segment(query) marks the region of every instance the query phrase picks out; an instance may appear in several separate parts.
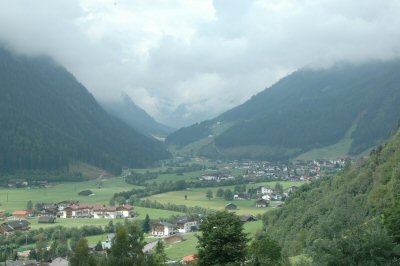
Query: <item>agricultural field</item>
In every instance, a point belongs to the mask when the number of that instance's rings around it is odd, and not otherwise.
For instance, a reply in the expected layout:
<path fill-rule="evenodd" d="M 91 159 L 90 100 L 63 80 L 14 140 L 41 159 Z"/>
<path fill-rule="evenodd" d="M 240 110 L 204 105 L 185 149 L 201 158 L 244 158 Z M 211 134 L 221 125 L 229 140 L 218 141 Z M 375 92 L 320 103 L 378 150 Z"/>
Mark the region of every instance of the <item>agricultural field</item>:
<path fill-rule="evenodd" d="M 26 209 L 27 203 L 30 199 L 34 204 L 39 202 L 56 203 L 65 200 L 78 200 L 83 203 L 101 203 L 108 204 L 114 193 L 128 190 L 139 187 L 134 185 L 126 184 L 122 178 L 116 178 L 103 179 L 100 189 L 97 181 L 93 180 L 82 182 L 56 184 L 48 188 L 33 189 L 27 188 L 0 188 L 0 208 L 5 211 L 11 213 L 16 210 L 21 210 Z M 87 219 L 83 218 L 75 219 L 64 219 L 58 218 L 54 224 L 38 224 L 38 218 L 34 217 L 29 219 L 32 229 L 44 228 L 56 226 L 73 227 L 81 227 L 85 225 L 104 226 L 111 220 L 108 219 Z M 148 214 L 153 220 L 161 219 L 165 219 L 174 215 L 184 215 L 181 213 L 173 211 L 155 209 L 149 208 L 135 207 L 135 211 L 140 215 L 133 219 L 142 220 Z M 89 189 L 95 194 L 92 196 L 78 196 L 79 191 Z M 114 220 L 115 223 L 120 220 Z"/>
<path fill-rule="evenodd" d="M 125 183 L 121 177 L 104 179 L 101 184 L 101 188 L 99 188 L 97 180 L 93 180 L 82 182 L 67 183 L 55 184 L 48 188 L 10 188 L 12 189 L 4 188 L 0 188 L 0 197 L 1 209 L 11 212 L 17 210 L 26 209 L 27 203 L 30 199 L 34 204 L 38 202 L 54 203 L 66 200 L 78 200 L 83 203 L 101 203 L 108 204 L 111 198 L 114 193 L 129 190 L 133 188 L 138 188 L 140 187 Z M 79 191 L 89 189 L 95 194 L 91 196 L 78 196 Z"/>
<path fill-rule="evenodd" d="M 217 210 L 223 210 L 227 203 L 232 202 L 238 206 L 238 210 L 235 210 L 236 213 L 240 215 L 245 214 L 250 214 L 254 215 L 261 214 L 279 204 L 279 202 L 271 202 L 271 207 L 267 208 L 255 208 L 255 200 L 241 200 L 227 201 L 223 199 L 214 197 L 210 200 L 206 198 L 206 193 L 209 188 L 212 191 L 214 196 L 219 188 L 227 189 L 228 188 L 233 189 L 233 186 L 227 186 L 225 187 L 201 188 L 192 189 L 183 191 L 176 191 L 159 194 L 154 195 L 147 198 L 148 199 L 157 201 L 161 203 L 173 203 L 179 205 L 185 205 L 191 207 L 197 206 Z M 247 185 L 247 189 L 250 188 L 255 188 L 261 185 L 273 187 L 275 186 L 276 182 L 261 182 L 263 183 L 258 183 Z M 281 181 L 280 182 L 286 190 L 288 187 L 296 185 L 299 186 L 305 182 L 301 182 Z M 185 194 L 188 197 L 185 200 Z"/>

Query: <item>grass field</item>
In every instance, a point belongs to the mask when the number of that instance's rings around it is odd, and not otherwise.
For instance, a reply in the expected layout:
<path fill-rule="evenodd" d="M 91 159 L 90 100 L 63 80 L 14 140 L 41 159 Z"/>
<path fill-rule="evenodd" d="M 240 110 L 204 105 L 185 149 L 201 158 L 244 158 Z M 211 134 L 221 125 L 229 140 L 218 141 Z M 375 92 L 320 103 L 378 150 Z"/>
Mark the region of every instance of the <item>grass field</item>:
<path fill-rule="evenodd" d="M 97 182 L 94 180 L 83 182 L 67 183 L 57 184 L 49 188 L 32 189 L 26 188 L 15 188 L 11 189 L 5 188 L 0 188 L 0 202 L 2 206 L 0 208 L 6 211 L 11 211 L 25 209 L 29 200 L 31 200 L 34 204 L 38 202 L 55 203 L 65 200 L 78 200 L 83 203 L 101 203 L 108 204 L 109 201 L 114 193 L 129 190 L 137 186 L 130 185 L 125 183 L 122 178 L 112 178 L 106 179 L 102 182 L 102 187 L 98 188 Z M 95 194 L 92 196 L 79 196 L 78 193 L 86 189 L 90 189 Z"/>
<path fill-rule="evenodd" d="M 182 259 L 183 256 L 192 255 L 196 253 L 197 239 L 195 235 L 195 233 L 191 233 L 184 236 L 184 241 L 171 245 L 167 246 L 165 249 L 168 258 L 172 260 L 177 260 Z M 253 222 L 245 223 L 244 226 L 245 232 L 249 234 L 249 238 L 252 238 L 256 232 L 258 230 L 262 229 L 262 222 L 260 221 L 255 221 L 257 222 Z"/>
<path fill-rule="evenodd" d="M 148 197 L 148 199 L 157 201 L 161 203 L 172 203 L 180 205 L 184 205 L 192 207 L 196 206 L 218 210 L 223 210 L 225 206 L 230 201 L 225 201 L 224 199 L 216 198 L 209 200 L 206 197 L 206 193 L 209 188 L 197 188 L 189 190 L 181 191 L 177 191 L 159 194 Z M 251 214 L 255 215 L 263 213 L 272 208 L 255 208 L 255 200 L 234 200 L 233 202 L 237 205 L 239 209 L 235 211 L 238 214 Z M 300 186 L 304 182 L 297 182 L 281 181 L 280 183 L 283 185 L 284 189 L 294 185 Z M 262 183 L 258 183 L 247 185 L 247 188 L 256 187 L 262 185 L 268 185 L 274 187 L 276 182 L 264 182 Z M 210 188 L 214 195 L 219 188 Z M 229 186 L 225 187 L 221 187 L 224 189 L 228 188 L 233 189 L 233 186 Z M 276 202 L 271 202 L 272 207 L 276 206 Z M 187 199 L 185 201 L 185 195 L 187 195 Z"/>
<path fill-rule="evenodd" d="M 32 200 L 34 204 L 38 202 L 55 203 L 65 200 L 78 200 L 83 203 L 101 203 L 108 204 L 114 193 L 129 190 L 139 186 L 135 186 L 125 183 L 122 178 L 111 178 L 103 180 L 101 188 L 98 188 L 98 184 L 94 179 L 86 182 L 67 183 L 57 184 L 49 188 L 35 189 L 24 188 L 12 189 L 0 188 L 0 208 L 8 212 L 25 209 L 29 200 Z M 73 227 L 81 227 L 85 225 L 104 226 L 111 220 L 107 219 L 64 219 L 60 218 L 53 224 L 38 224 L 38 218 L 29 219 L 32 229 L 36 229 L 56 226 Z M 139 214 L 136 220 L 143 220 L 147 213 L 152 220 L 165 219 L 174 215 L 183 215 L 183 213 L 172 211 L 139 207 L 135 207 L 135 211 Z M 78 192 L 86 189 L 91 189 L 95 195 L 91 196 L 79 196 Z M 119 221 L 123 222 L 123 220 L 114 220 L 114 224 Z"/>

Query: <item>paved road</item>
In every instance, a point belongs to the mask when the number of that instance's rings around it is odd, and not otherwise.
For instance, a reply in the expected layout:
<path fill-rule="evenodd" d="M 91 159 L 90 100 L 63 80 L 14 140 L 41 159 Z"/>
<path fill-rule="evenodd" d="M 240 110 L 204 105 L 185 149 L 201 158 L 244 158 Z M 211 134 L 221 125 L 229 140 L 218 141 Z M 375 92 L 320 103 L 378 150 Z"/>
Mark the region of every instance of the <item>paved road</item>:
<path fill-rule="evenodd" d="M 146 253 L 152 250 L 156 245 L 158 241 L 157 240 L 150 243 L 145 245 L 143 249 L 143 252 Z"/>

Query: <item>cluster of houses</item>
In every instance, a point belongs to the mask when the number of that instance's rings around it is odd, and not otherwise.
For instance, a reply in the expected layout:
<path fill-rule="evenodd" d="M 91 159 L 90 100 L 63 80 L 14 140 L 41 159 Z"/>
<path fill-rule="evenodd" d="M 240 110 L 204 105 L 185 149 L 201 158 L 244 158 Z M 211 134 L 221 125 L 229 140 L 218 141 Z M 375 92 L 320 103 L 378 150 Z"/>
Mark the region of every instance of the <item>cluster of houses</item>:
<path fill-rule="evenodd" d="M 35 180 L 31 181 L 26 179 L 10 179 L 7 184 L 9 188 L 20 188 L 25 187 L 40 188 L 44 188 L 49 187 L 49 182 L 46 180 L 41 180 L 39 181 Z"/>
<path fill-rule="evenodd" d="M 28 230 L 30 223 L 26 220 L 29 218 L 38 217 L 38 223 L 54 223 L 57 218 L 91 218 L 95 219 L 104 218 L 108 219 L 127 218 L 135 217 L 134 207 L 130 205 L 126 204 L 118 206 L 110 206 L 102 204 L 88 204 L 80 203 L 77 201 L 64 201 L 56 204 L 43 204 L 39 210 L 20 210 L 14 211 L 10 217 L 7 217 L 7 221 L 1 224 L 0 225 L 0 233 L 8 234 L 17 231 L 21 231 Z"/>
<path fill-rule="evenodd" d="M 110 206 L 102 204 L 91 204 L 79 203 L 79 201 L 64 201 L 59 203 L 53 204 L 43 204 L 39 210 L 24 210 L 16 211 L 12 213 L 12 218 L 17 219 L 25 219 L 29 217 L 35 217 L 33 216 L 42 217 L 67 218 L 107 218 L 111 219 L 118 218 L 129 218 L 135 215 L 133 206 L 126 204 L 118 206 Z"/>
<path fill-rule="evenodd" d="M 243 171 L 243 177 L 250 180 L 265 177 L 269 179 L 281 180 L 304 181 L 314 180 L 329 174 L 333 174 L 344 167 L 348 158 L 340 158 L 342 159 L 330 160 L 312 160 L 308 161 L 300 160 L 296 160 L 292 162 L 279 162 L 257 161 L 242 161 L 220 162 L 218 167 L 228 172 L 234 169 L 239 169 Z M 203 180 L 207 180 L 209 179 L 201 178 Z M 206 176 L 208 178 L 212 177 Z"/>
<path fill-rule="evenodd" d="M 297 190 L 299 188 L 296 186 L 292 186 L 286 191 L 288 192 L 283 192 L 281 193 L 275 190 L 268 186 L 260 186 L 255 189 L 256 197 L 255 207 L 260 208 L 265 208 L 269 206 L 270 201 L 282 201 L 286 198 L 290 196 L 293 192 Z M 250 193 L 246 192 L 243 192 L 239 193 L 235 193 L 234 196 L 234 200 L 250 200 L 252 196 Z M 235 210 L 235 204 L 231 203 L 226 205 L 225 209 L 230 210 Z"/>
<path fill-rule="evenodd" d="M 205 174 L 199 177 L 199 180 L 204 181 L 215 181 L 219 182 L 221 181 L 232 180 L 236 178 L 228 172 L 224 171 L 226 172 L 217 172 Z"/>

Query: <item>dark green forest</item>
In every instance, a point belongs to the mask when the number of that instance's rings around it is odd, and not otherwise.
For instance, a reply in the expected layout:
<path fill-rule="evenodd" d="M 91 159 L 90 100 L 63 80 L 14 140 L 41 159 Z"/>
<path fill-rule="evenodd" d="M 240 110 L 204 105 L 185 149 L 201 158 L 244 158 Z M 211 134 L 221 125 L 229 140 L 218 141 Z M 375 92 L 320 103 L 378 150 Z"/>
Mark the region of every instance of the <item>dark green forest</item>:
<path fill-rule="evenodd" d="M 163 148 L 161 143 L 146 137 L 110 115 L 102 109 L 91 94 L 66 70 L 47 58 L 41 57 L 33 58 L 14 55 L 3 49 L 0 50 L 0 172 L 7 173 L 17 170 L 59 170 L 67 169 L 69 164 L 74 161 L 82 161 L 102 168 L 114 173 L 119 173 L 122 166 L 139 167 L 149 166 L 157 160 L 169 157 L 169 153 Z"/>
<path fill-rule="evenodd" d="M 235 124 L 217 137 L 214 142 L 204 149 L 210 155 L 210 148 L 218 156 L 233 156 L 224 152 L 230 149 L 236 149 L 244 148 L 242 152 L 237 152 L 234 156 L 239 157 L 253 156 L 254 159 L 282 160 L 289 159 L 309 150 L 331 145 L 340 141 L 354 125 L 354 130 L 351 135 L 353 140 L 349 154 L 356 155 L 385 141 L 398 126 L 400 113 L 400 61 L 379 62 L 381 61 L 356 65 L 340 64 L 328 69 L 316 70 L 306 69 L 297 71 L 281 80 L 274 85 L 259 93 L 243 104 L 226 112 L 215 119 L 181 129 L 170 135 L 166 143 L 182 146 L 207 136 L 208 130 L 218 121 L 234 122 Z M 260 146 L 265 147 L 265 153 L 251 155 L 245 147 Z"/>
<path fill-rule="evenodd" d="M 314 265 L 399 265 L 400 259 L 400 135 L 398 132 L 388 143 L 373 150 L 369 158 L 360 161 L 348 167 L 339 174 L 332 178 L 328 178 L 304 185 L 291 197 L 286 201 L 284 207 L 266 213 L 263 218 L 267 233 L 282 245 L 283 251 L 286 255 L 293 256 L 301 254 L 307 254 L 312 257 Z"/>

